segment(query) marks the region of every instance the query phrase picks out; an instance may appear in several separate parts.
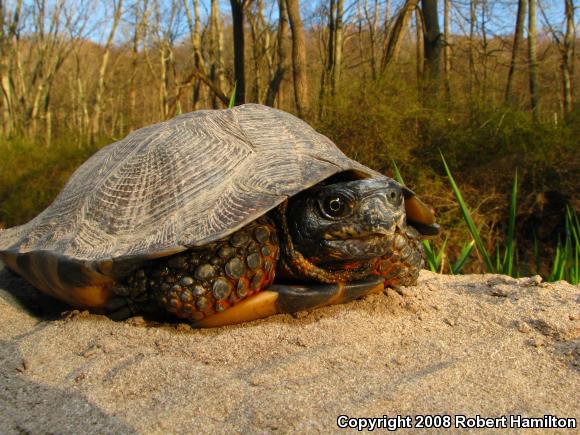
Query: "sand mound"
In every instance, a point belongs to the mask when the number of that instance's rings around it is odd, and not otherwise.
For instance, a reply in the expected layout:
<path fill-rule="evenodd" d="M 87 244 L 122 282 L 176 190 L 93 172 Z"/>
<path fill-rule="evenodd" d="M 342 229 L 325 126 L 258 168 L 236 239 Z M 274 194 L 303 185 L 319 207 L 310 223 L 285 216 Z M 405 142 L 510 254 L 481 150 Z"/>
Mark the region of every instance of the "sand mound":
<path fill-rule="evenodd" d="M 452 428 L 456 415 L 491 417 L 509 416 L 540 417 L 551 415 L 580 419 L 580 288 L 566 283 L 545 284 L 538 278 L 515 279 L 493 275 L 449 277 L 423 271 L 418 286 L 393 290 L 345 305 L 328 307 L 295 316 L 281 315 L 243 325 L 200 331 L 183 324 L 152 326 L 138 317 L 119 323 L 102 316 L 75 312 L 62 316 L 65 307 L 38 293 L 5 269 L 0 272 L 0 423 L 1 433 L 156 433 L 273 432 L 338 432 L 337 419 L 341 414 L 351 417 L 414 416 L 420 414 L 450 415 Z"/>

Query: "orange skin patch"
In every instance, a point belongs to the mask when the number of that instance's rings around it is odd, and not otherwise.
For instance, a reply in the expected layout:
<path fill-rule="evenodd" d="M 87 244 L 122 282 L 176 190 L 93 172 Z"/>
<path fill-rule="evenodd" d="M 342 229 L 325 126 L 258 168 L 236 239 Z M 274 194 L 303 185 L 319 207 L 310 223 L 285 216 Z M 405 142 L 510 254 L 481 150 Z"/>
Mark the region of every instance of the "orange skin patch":
<path fill-rule="evenodd" d="M 112 293 L 108 287 L 100 286 L 88 286 L 90 287 L 76 288 L 72 289 L 71 295 L 74 295 L 75 301 L 75 305 L 86 307 L 97 308 L 104 306 L 109 299 L 111 297 Z"/>
<path fill-rule="evenodd" d="M 360 268 L 362 264 L 358 263 L 347 263 L 343 265 L 343 269 L 346 270 L 356 270 Z"/>

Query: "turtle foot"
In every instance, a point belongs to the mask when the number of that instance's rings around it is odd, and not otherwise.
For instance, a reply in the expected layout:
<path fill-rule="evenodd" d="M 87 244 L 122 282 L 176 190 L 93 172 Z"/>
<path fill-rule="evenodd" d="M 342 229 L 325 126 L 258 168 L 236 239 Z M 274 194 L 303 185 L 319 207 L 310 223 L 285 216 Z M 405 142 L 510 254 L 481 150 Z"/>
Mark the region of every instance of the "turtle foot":
<path fill-rule="evenodd" d="M 201 327 L 214 327 L 240 323 L 255 320 L 275 314 L 287 313 L 291 314 L 299 311 L 310 310 L 323 306 L 349 302 L 372 293 L 378 293 L 384 290 L 384 282 L 382 277 L 374 276 L 358 282 L 317 285 L 294 285 L 276 284 L 240 302 L 227 310 L 215 314 L 195 323 L 194 326 Z"/>

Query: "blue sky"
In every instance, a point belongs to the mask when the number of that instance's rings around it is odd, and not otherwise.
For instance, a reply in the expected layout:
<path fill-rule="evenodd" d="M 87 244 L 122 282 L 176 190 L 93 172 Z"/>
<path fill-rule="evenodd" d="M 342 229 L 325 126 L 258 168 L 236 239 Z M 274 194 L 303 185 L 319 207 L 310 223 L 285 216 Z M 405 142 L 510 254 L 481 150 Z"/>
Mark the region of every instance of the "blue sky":
<path fill-rule="evenodd" d="M 513 32 L 517 7 L 517 0 L 480 0 L 480 4 L 487 3 L 486 15 L 490 18 L 485 27 L 489 36 L 496 34 L 506 35 Z M 76 8 L 87 7 L 90 11 L 90 18 L 88 24 L 90 31 L 89 38 L 95 41 L 104 41 L 109 30 L 111 21 L 104 19 L 112 14 L 111 7 L 112 0 L 65 0 L 68 6 Z M 467 18 L 469 14 L 469 8 L 470 0 L 451 0 L 452 7 L 451 16 L 452 33 L 462 33 L 468 30 Z M 542 6 L 552 26 L 557 29 L 563 29 L 563 18 L 564 0 L 538 0 Z M 327 5 L 328 1 L 309 1 L 301 0 L 302 17 L 307 25 L 317 23 L 321 14 L 317 12 L 323 4 Z M 117 44 L 129 39 L 130 15 L 126 14 L 124 22 L 119 29 L 116 39 Z M 265 15 L 275 22 L 277 18 L 277 0 L 263 0 Z M 345 22 L 352 22 L 356 15 L 356 0 L 345 0 Z M 229 21 L 230 9 L 230 0 L 219 0 L 222 17 Z M 177 33 L 183 38 L 187 33 L 187 25 L 184 15 L 180 14 Z M 200 0 L 200 9 L 203 21 L 207 18 L 210 8 L 210 0 Z M 405 0 L 391 0 L 391 15 L 398 9 Z M 538 7 L 537 23 L 540 30 L 544 25 L 544 19 Z M 124 0 L 125 13 L 136 0 Z M 159 0 L 162 10 L 170 5 L 170 0 Z M 24 8 L 29 8 L 33 6 L 34 0 L 24 0 Z M 386 0 L 379 0 L 381 16 L 385 9 Z M 439 0 L 440 20 L 442 21 L 443 0 Z M 47 0 L 51 6 L 63 0 Z M 8 7 L 13 6 L 16 0 L 7 0 Z M 478 8 L 479 21 L 481 19 L 482 7 Z M 370 5 L 374 5 L 374 0 L 367 0 Z M 364 0 L 359 0 L 364 4 Z"/>

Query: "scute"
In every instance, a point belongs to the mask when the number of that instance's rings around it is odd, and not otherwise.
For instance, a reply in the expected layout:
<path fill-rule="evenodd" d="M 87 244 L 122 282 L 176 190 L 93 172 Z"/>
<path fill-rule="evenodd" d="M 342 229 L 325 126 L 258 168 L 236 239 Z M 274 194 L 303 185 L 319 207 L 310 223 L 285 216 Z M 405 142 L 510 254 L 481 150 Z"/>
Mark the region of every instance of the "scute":
<path fill-rule="evenodd" d="M 44 211 L 25 225 L 5 230 L 0 233 L 0 252 L 4 257 L 42 251 L 42 255 L 93 264 L 93 269 L 112 274 L 111 260 L 123 259 L 132 263 L 177 252 L 188 247 L 203 245 L 229 235 L 281 203 L 287 198 L 339 172 L 352 169 L 370 177 L 381 176 L 347 157 L 328 139 L 294 116 L 265 106 L 250 104 L 226 110 L 198 111 L 182 115 L 168 121 L 140 129 L 97 152 L 75 172 L 54 202 Z"/>

